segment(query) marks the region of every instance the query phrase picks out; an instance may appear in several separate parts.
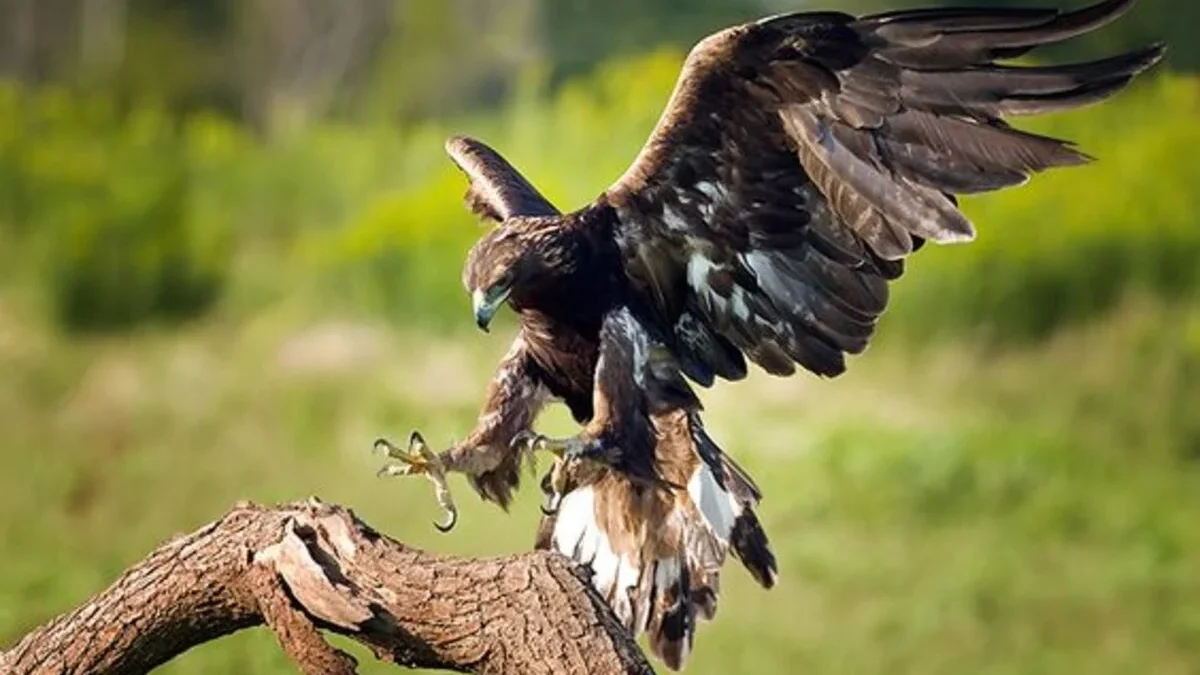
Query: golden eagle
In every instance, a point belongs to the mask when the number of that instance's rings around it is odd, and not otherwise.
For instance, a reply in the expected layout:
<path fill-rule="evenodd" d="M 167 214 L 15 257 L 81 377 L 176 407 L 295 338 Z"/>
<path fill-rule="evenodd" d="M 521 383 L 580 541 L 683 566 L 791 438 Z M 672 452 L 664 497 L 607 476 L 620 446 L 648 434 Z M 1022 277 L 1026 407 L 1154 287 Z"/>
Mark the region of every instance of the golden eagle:
<path fill-rule="evenodd" d="M 730 28 L 706 38 L 690 52 L 662 118 L 628 171 L 592 203 L 564 215 L 494 150 L 465 136 L 449 139 L 446 150 L 469 180 L 468 207 L 495 225 L 470 250 L 463 277 L 482 330 L 505 303 L 520 316 L 520 331 L 496 373 L 475 429 L 456 447 L 434 454 L 415 433 L 406 451 L 378 441 L 397 460 L 380 473 L 428 475 L 455 519 L 444 475 L 464 472 L 482 497 L 507 508 L 524 458 L 540 448 L 558 456 L 541 484 L 549 499 L 536 542 L 590 566 L 594 585 L 633 635 L 648 632 L 651 650 L 674 670 L 686 662 L 698 618 L 711 619 L 716 610 L 719 572 L 728 554 L 736 556 L 763 587 L 774 585 L 777 565 L 754 509 L 761 495 L 753 480 L 707 435 L 692 386 L 746 377 L 748 359 L 773 375 L 789 376 L 799 367 L 826 378 L 844 372 L 846 355 L 864 351 L 907 257 L 928 241 L 942 243 L 972 240 L 973 224 L 958 210 L 955 195 L 985 192 L 1023 183 L 1033 172 L 1089 161 L 1072 143 L 1013 129 L 1003 118 L 1069 109 L 1104 100 L 1161 59 L 1161 45 L 1087 63 L 1050 66 L 998 65 L 1000 61 L 1095 30 L 1125 12 L 1135 0 L 1108 0 L 1067 14 L 1050 9 L 917 9 L 859 17 L 836 12 L 789 13 Z M 548 439 L 531 431 L 539 411 L 550 401 L 563 401 L 584 429 L 571 439 Z"/>

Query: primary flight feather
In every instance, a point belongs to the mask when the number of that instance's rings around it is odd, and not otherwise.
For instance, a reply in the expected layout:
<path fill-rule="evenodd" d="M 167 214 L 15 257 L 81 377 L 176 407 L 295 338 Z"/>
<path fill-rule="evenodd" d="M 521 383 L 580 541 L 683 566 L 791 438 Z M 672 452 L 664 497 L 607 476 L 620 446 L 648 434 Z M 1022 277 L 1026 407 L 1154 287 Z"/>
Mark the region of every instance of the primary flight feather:
<path fill-rule="evenodd" d="M 750 477 L 708 437 L 692 385 L 744 378 L 750 361 L 773 375 L 788 376 L 799 368 L 830 378 L 846 370 L 846 356 L 865 350 L 908 256 L 925 244 L 971 240 L 975 226 L 958 210 L 955 196 L 1019 185 L 1037 171 L 1089 161 L 1072 143 L 1013 129 L 1004 118 L 1075 108 L 1104 100 L 1161 59 L 1160 45 L 1093 62 L 1054 66 L 999 65 L 999 61 L 1094 30 L 1125 12 L 1135 0 L 1108 0 L 1067 14 L 1050 9 L 920 9 L 857 17 L 835 12 L 796 12 L 730 28 L 702 40 L 689 54 L 665 112 L 626 174 L 592 203 L 564 215 L 492 148 L 465 136 L 449 139 L 446 150 L 468 178 L 467 205 L 493 226 L 470 251 L 462 277 L 483 330 L 504 304 L 520 316 L 520 330 L 489 386 L 477 425 L 461 444 L 435 455 L 415 433 L 409 454 L 380 441 L 400 461 L 384 469 L 391 474 L 425 473 L 437 483 L 444 504 L 451 506 L 444 473 L 464 472 L 482 497 L 507 508 L 528 452 L 544 448 L 558 457 L 541 484 L 549 499 L 536 542 L 590 566 L 593 583 L 632 634 L 648 633 L 652 651 L 674 670 L 682 667 L 692 646 L 696 622 L 715 615 L 720 568 L 731 554 L 766 588 L 776 581 L 776 562 L 754 510 L 762 496 Z M 584 429 L 571 439 L 546 439 L 531 430 L 539 411 L 551 401 L 563 401 Z"/>

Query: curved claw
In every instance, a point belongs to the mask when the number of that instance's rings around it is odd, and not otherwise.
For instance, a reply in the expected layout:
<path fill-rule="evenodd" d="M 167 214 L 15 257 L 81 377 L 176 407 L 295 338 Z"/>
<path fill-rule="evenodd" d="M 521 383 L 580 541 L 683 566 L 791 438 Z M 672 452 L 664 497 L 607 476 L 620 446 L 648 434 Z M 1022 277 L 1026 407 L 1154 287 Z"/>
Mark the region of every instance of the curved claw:
<path fill-rule="evenodd" d="M 532 454 L 539 444 L 545 442 L 545 437 L 541 434 L 528 429 L 524 429 L 517 433 L 510 442 L 510 449 L 521 451 L 525 451 Z"/>
<path fill-rule="evenodd" d="M 379 437 L 374 442 L 372 448 L 374 452 L 398 459 L 403 457 L 403 452 L 387 439 L 383 437 Z"/>
<path fill-rule="evenodd" d="M 401 467 L 395 464 L 388 464 L 381 467 L 376 473 L 376 478 L 382 478 L 400 475 Z"/>
<path fill-rule="evenodd" d="M 414 430 L 410 435 L 407 451 L 400 449 L 385 438 L 378 438 L 374 444 L 375 451 L 384 451 L 389 456 L 399 461 L 383 466 L 377 473 L 378 476 L 400 476 L 423 475 L 433 483 L 438 504 L 446 511 L 446 519 L 442 522 L 433 522 L 434 526 L 439 532 L 448 533 L 456 526 L 458 519 L 458 511 L 454 504 L 446 478 L 445 469 L 442 458 L 430 448 L 420 433 Z"/>
<path fill-rule="evenodd" d="M 458 510 L 451 505 L 451 507 L 446 509 L 447 519 L 445 523 L 439 523 L 436 521 L 433 522 L 434 527 L 441 533 L 448 533 L 455 528 L 458 520 Z"/>

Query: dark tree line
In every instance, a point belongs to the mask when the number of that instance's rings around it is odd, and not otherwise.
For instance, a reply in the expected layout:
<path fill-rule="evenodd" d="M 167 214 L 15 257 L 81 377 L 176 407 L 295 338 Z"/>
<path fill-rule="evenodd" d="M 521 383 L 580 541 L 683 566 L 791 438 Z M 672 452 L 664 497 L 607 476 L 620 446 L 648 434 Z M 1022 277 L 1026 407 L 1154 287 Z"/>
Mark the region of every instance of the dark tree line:
<path fill-rule="evenodd" d="M 158 99 L 177 109 L 215 108 L 259 125 L 291 124 L 331 114 L 405 118 L 452 112 L 499 101 L 528 67 L 539 66 L 557 79 L 584 72 L 606 58 L 669 44 L 684 48 L 719 27 L 771 13 L 796 9 L 841 9 L 858 13 L 929 3 L 1027 6 L 1051 3 L 1071 9 L 1093 0 L 633 0 L 247 0 L 0 0 L 0 75 L 32 83 L 60 82 L 106 88 L 126 97 Z M 1070 55 L 1093 54 L 1161 39 L 1168 40 L 1173 67 L 1190 70 L 1200 66 L 1200 44 L 1189 32 L 1200 25 L 1200 3 L 1195 0 L 1141 0 L 1130 16 L 1106 30 L 1063 48 Z"/>

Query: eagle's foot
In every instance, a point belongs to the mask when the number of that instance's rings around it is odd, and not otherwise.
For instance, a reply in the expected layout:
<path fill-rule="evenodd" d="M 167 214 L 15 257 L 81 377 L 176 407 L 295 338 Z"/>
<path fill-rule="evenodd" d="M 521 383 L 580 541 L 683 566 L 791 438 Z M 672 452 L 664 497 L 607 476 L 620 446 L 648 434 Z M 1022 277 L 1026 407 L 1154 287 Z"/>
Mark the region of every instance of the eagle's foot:
<path fill-rule="evenodd" d="M 567 461 L 582 458 L 599 459 L 603 454 L 603 447 L 599 441 L 583 434 L 565 438 L 550 438 L 535 432 L 526 430 L 517 434 L 511 444 L 511 448 L 530 454 L 543 451 L 551 453 L 560 460 Z"/>
<path fill-rule="evenodd" d="M 376 474 L 380 477 L 424 475 L 434 484 L 435 492 L 438 503 L 446 512 L 446 522 L 433 524 L 440 532 L 448 532 L 454 528 L 457 522 L 458 514 L 446 478 L 444 465 L 440 457 L 430 449 L 419 432 L 414 431 L 410 437 L 408 450 L 404 450 L 396 446 L 387 439 L 379 437 L 374 444 L 374 449 L 396 460 L 385 465 Z"/>

